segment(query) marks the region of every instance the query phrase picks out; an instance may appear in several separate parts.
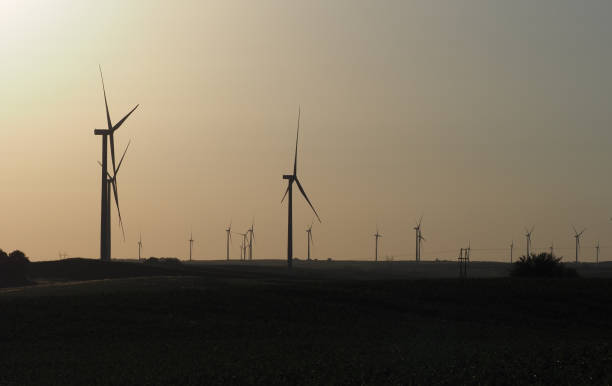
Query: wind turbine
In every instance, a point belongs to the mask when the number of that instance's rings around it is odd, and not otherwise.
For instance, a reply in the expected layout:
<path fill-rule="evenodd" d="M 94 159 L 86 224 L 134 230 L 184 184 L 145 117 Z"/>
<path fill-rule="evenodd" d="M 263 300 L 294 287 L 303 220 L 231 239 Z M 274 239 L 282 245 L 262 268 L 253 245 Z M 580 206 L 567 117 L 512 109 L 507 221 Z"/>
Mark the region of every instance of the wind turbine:
<path fill-rule="evenodd" d="M 553 256 L 554 254 L 554 242 L 551 241 L 550 251 L 550 255 Z"/>
<path fill-rule="evenodd" d="M 421 216 L 417 224 L 414 228 L 416 232 L 416 251 L 415 255 L 416 257 L 415 261 L 419 262 L 421 258 L 421 243 L 422 241 L 426 241 L 424 237 L 422 235 L 421 229 L 422 221 L 422 217 L 424 216 Z"/>
<path fill-rule="evenodd" d="M 249 249 L 249 260 L 252 260 L 253 256 L 253 248 L 252 250 L 254 239 L 254 220 L 253 220 L 251 225 L 247 232 L 249 235 L 249 241 L 248 245 Z"/>
<path fill-rule="evenodd" d="M 526 257 L 529 257 L 530 255 L 531 241 L 531 236 L 535 228 L 533 225 L 530 231 L 528 228 L 525 228 L 526 234 L 525 232 L 526 240 L 526 250 L 527 252 Z"/>
<path fill-rule="evenodd" d="M 510 245 L 510 262 L 512 265 L 513 259 L 513 252 L 514 244 L 513 239 Z"/>
<path fill-rule="evenodd" d="M 306 229 L 307 236 L 308 250 L 307 260 L 310 261 L 310 254 L 311 246 L 311 242 L 314 244 L 312 236 L 312 226 L 314 222 L 314 219 L 310 226 Z"/>
<path fill-rule="evenodd" d="M 194 242 L 192 234 L 192 232 L 190 232 L 189 247 L 189 261 L 192 261 L 192 247 Z"/>
<path fill-rule="evenodd" d="M 578 259 L 580 243 L 580 238 L 586 229 L 585 227 L 581 232 L 577 232 L 576 228 L 572 225 L 572 227 L 574 231 L 574 235 L 576 242 L 576 247 L 575 262 L 578 263 Z"/>
<path fill-rule="evenodd" d="M 599 261 L 599 256 L 600 246 L 599 241 L 598 239 L 596 246 L 595 245 L 596 253 L 596 262 L 598 265 Z"/>
<path fill-rule="evenodd" d="M 319 221 L 321 221 L 314 207 L 305 192 L 297 176 L 297 155 L 299 135 L 299 127 L 301 111 L 300 107 L 298 111 L 297 130 L 295 152 L 293 175 L 283 175 L 283 179 L 288 180 L 288 186 L 281 201 L 282 204 L 288 193 L 288 234 L 287 257 L 288 267 L 292 268 L 293 252 L 293 225 L 292 221 L 293 217 L 292 206 L 293 202 L 292 193 L 292 187 L 294 182 L 296 183 L 300 191 L 310 206 Z"/>
<path fill-rule="evenodd" d="M 141 234 L 139 234 L 138 249 L 138 261 L 141 261 L 141 255 L 142 245 L 142 241 Z"/>
<path fill-rule="evenodd" d="M 231 228 L 232 222 L 230 222 L 230 224 L 228 228 L 226 228 L 226 235 L 227 233 L 226 240 L 226 260 L 229 261 L 229 248 L 231 240 Z"/>
<path fill-rule="evenodd" d="M 114 125 L 111 122 L 102 72 L 100 66 L 100 73 L 102 82 L 106 112 L 107 124 L 107 129 L 94 129 L 94 135 L 98 135 L 102 136 L 102 163 L 101 186 L 101 213 L 100 248 L 100 259 L 104 261 L 110 261 L 111 255 L 111 230 L 110 226 L 111 220 L 110 209 L 110 187 L 109 182 L 112 185 L 115 201 L 117 207 L 120 224 L 123 230 L 123 225 L 119 208 L 116 174 L 118 168 L 116 167 L 114 146 L 114 134 L 139 105 L 136 105 L 130 112 Z M 110 141 L 110 146 L 113 176 L 112 182 L 107 178 L 110 174 L 108 172 L 108 157 L 107 146 Z"/>
<path fill-rule="evenodd" d="M 243 240 L 240 247 L 241 249 L 241 260 L 246 260 L 246 252 L 247 244 L 246 239 L 248 232 L 248 230 L 246 233 L 242 233 L 234 232 L 237 234 L 241 236 L 242 236 Z"/>
<path fill-rule="evenodd" d="M 378 227 L 377 226 L 376 232 L 373 236 L 375 237 L 375 261 L 378 261 L 378 242 L 379 238 L 383 237 L 382 234 L 379 233 Z"/>

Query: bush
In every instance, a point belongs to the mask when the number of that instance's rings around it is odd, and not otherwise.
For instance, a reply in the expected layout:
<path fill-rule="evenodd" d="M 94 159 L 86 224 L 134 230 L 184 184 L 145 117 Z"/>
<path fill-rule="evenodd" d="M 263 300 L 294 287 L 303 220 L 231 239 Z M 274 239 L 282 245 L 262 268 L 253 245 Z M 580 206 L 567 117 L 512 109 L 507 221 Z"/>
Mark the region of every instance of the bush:
<path fill-rule="evenodd" d="M 153 264 L 172 264 L 177 265 L 181 264 L 181 262 L 178 258 L 172 257 L 165 257 L 159 258 L 155 257 L 151 257 L 149 258 L 144 260 L 144 263 Z"/>
<path fill-rule="evenodd" d="M 29 260 L 22 251 L 16 250 L 8 254 L 0 249 L 0 286 L 15 285 L 19 285 L 27 283 L 27 275 Z"/>
<path fill-rule="evenodd" d="M 511 273 L 511 276 L 518 277 L 577 277 L 578 275 L 575 269 L 566 267 L 561 261 L 562 257 L 556 257 L 549 253 L 541 253 L 537 255 L 533 254 L 526 256 L 521 256 L 518 261 L 514 263 Z"/>

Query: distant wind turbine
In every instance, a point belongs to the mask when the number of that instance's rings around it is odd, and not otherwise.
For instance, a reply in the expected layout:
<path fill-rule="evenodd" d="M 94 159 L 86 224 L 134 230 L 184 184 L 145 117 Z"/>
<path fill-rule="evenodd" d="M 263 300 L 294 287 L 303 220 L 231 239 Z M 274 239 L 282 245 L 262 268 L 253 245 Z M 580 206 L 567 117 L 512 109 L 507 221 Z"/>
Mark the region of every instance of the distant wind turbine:
<path fill-rule="evenodd" d="M 101 67 L 100 65 L 100 72 L 102 83 L 106 111 L 107 125 L 107 129 L 94 129 L 94 134 L 102 136 L 102 160 L 101 164 L 102 168 L 101 181 L 101 219 L 100 242 L 100 259 L 104 261 L 110 261 L 111 257 L 111 220 L 110 187 L 112 187 L 119 218 L 119 223 L 123 229 L 123 224 L 120 212 L 119 205 L 116 175 L 119 167 L 116 167 L 115 154 L 114 134 L 131 114 L 135 111 L 138 106 L 137 104 L 130 112 L 114 125 L 111 122 Z M 112 169 L 113 174 L 112 180 L 109 180 L 107 146 L 110 142 Z"/>
<path fill-rule="evenodd" d="M 510 262 L 512 265 L 513 259 L 513 254 L 514 242 L 513 239 L 510 245 Z"/>
<path fill-rule="evenodd" d="M 553 256 L 554 254 L 554 242 L 551 241 L 550 251 L 550 255 Z"/>
<path fill-rule="evenodd" d="M 312 260 L 310 259 L 311 243 L 313 243 L 314 244 L 312 236 L 312 228 L 314 221 L 314 219 L 310 226 L 306 229 L 307 237 L 307 242 L 308 246 L 307 253 L 307 261 L 308 261 Z"/>
<path fill-rule="evenodd" d="M 253 245 L 255 236 L 254 235 L 254 220 L 253 220 L 251 225 L 247 232 L 249 235 L 249 240 L 248 244 L 249 252 L 249 260 L 252 260 L 253 258 Z"/>
<path fill-rule="evenodd" d="M 242 233 L 234 232 L 237 234 L 241 236 L 242 236 L 243 239 L 240 247 L 241 249 L 241 260 L 246 260 L 246 255 L 247 243 L 246 239 L 248 232 L 248 230 L 246 233 Z"/>
<path fill-rule="evenodd" d="M 596 246 L 595 245 L 596 253 L 596 262 L 598 265 L 599 261 L 599 256 L 600 246 L 599 241 L 598 239 Z"/>
<path fill-rule="evenodd" d="M 375 261 L 378 261 L 378 246 L 379 238 L 383 237 L 383 235 L 379 233 L 379 230 L 377 226 L 376 232 L 373 236 L 375 237 Z"/>
<path fill-rule="evenodd" d="M 525 232 L 526 240 L 526 250 L 527 254 L 526 257 L 528 257 L 530 256 L 531 244 L 531 237 L 533 232 L 535 228 L 533 225 L 530 231 L 528 228 L 525 228 L 526 234 Z"/>
<path fill-rule="evenodd" d="M 190 235 L 189 244 L 189 261 L 192 261 L 192 249 L 194 241 L 193 236 L 191 231 Z"/>
<path fill-rule="evenodd" d="M 229 248 L 231 240 L 231 227 L 232 223 L 231 220 L 227 229 L 226 227 L 226 260 L 229 261 L 229 254 L 230 256 Z"/>
<path fill-rule="evenodd" d="M 574 231 L 574 235 L 576 243 L 575 245 L 576 250 L 575 255 L 575 262 L 578 263 L 579 257 L 580 239 L 583 233 L 585 232 L 586 228 L 584 228 L 581 232 L 577 232 L 576 228 L 572 225 L 572 227 Z"/>
<path fill-rule="evenodd" d="M 421 259 L 421 243 L 422 241 L 426 241 L 422 234 L 421 228 L 422 224 L 422 217 L 424 216 L 421 216 L 417 224 L 414 228 L 416 232 L 416 248 L 415 259 L 418 263 Z"/>
<path fill-rule="evenodd" d="M 142 245 L 142 240 L 141 233 L 139 234 L 138 249 L 138 261 L 141 261 L 141 255 Z"/>
<path fill-rule="evenodd" d="M 288 180 L 288 186 L 281 201 L 282 203 L 288 194 L 288 234 L 287 257 L 288 267 L 292 268 L 293 254 L 293 215 L 292 206 L 293 202 L 292 193 L 292 187 L 294 182 L 296 183 L 300 191 L 310 206 L 318 220 L 321 221 L 314 207 L 305 192 L 297 176 L 297 161 L 299 133 L 299 128 L 301 109 L 298 109 L 297 131 L 296 140 L 293 175 L 283 175 L 283 179 Z"/>

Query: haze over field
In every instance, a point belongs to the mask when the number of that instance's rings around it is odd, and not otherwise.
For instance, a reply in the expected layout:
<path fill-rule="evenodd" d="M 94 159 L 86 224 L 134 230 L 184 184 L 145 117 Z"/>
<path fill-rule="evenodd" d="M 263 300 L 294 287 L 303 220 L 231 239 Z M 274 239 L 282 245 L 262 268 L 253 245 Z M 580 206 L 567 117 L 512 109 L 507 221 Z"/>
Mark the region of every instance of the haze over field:
<path fill-rule="evenodd" d="M 138 236 L 142 231 L 143 255 L 188 257 L 190 228 L 194 238 L 194 259 L 225 258 L 225 228 L 232 219 L 234 231 L 244 232 L 255 218 L 254 258 L 285 258 L 287 207 L 279 202 L 287 186 L 281 175 L 291 172 L 298 105 L 302 107 L 299 161 L 300 179 L 324 222 L 313 226 L 313 258 L 372 259 L 377 223 L 382 234 L 380 256 L 393 255 L 398 259 L 414 259 L 414 224 L 423 213 L 423 259 L 452 258 L 471 240 L 472 259 L 507 260 L 510 241 L 515 240 L 515 256 L 524 252 L 523 227 L 535 225 L 533 248 L 548 248 L 552 240 L 558 253 L 573 261 L 574 240 L 571 225 L 588 228 L 582 240 L 582 261 L 593 261 L 595 240 L 601 240 L 601 260 L 612 260 L 612 181 L 608 178 L 612 156 L 612 51 L 610 47 L 612 3 L 607 1 L 327 1 L 61 1 L 1 1 L 0 6 L 0 214 L 0 249 L 21 249 L 34 259 L 56 259 L 60 250 L 72 256 L 99 257 L 100 198 L 100 138 L 93 135 L 93 128 L 105 128 L 106 122 L 98 65 L 104 70 L 110 111 L 115 122 L 139 102 L 141 106 L 115 135 L 119 150 L 133 139 L 118 181 L 127 239 L 124 244 L 113 207 L 113 257 L 136 257 Z M 305 200 L 294 197 L 294 255 L 306 255 L 306 229 L 314 217 Z M 240 239 L 235 236 L 231 254 L 238 259 Z"/>

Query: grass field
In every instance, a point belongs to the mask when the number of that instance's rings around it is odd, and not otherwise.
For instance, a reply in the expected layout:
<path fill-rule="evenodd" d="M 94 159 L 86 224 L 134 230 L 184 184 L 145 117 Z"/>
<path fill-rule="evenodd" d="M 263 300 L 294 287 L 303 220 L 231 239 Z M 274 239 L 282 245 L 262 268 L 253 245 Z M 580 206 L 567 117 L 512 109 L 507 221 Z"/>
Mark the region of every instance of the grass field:
<path fill-rule="evenodd" d="M 564 280 L 522 280 L 503 277 L 509 266 L 483 262 L 481 277 L 461 280 L 448 276 L 457 266 L 451 262 L 432 267 L 412 264 L 326 263 L 298 263 L 291 273 L 280 263 L 195 263 L 172 267 L 74 260 L 32 264 L 30 277 L 40 285 L 0 290 L 0 384 L 22 383 L 37 384 L 445 384 L 612 384 L 612 279 L 596 277 Z M 590 267 L 579 267 L 584 276 L 603 276 L 609 267 L 604 265 L 593 274 Z"/>

